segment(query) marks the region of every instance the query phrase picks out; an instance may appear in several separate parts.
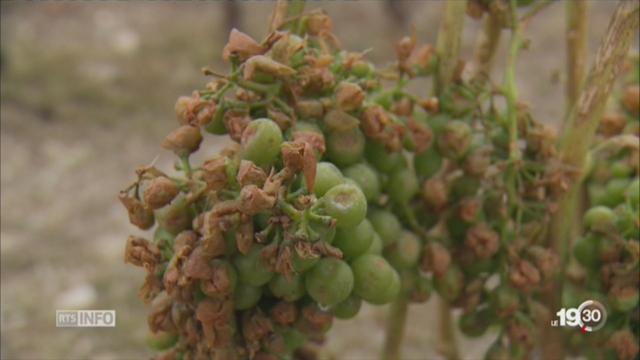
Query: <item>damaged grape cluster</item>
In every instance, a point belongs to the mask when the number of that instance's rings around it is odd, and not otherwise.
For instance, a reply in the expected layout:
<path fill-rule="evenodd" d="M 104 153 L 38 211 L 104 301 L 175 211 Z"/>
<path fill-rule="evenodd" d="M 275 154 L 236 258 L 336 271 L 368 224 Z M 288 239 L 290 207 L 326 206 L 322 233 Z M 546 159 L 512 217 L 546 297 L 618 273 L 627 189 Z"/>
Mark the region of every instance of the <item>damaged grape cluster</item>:
<path fill-rule="evenodd" d="M 574 351 L 586 348 L 604 358 L 621 359 L 635 359 L 639 351 L 640 325 L 639 294 L 640 282 L 640 188 L 639 172 L 640 160 L 640 120 L 640 71 L 637 57 L 628 62 L 627 76 L 622 77 L 618 105 L 602 117 L 598 131 L 599 140 L 590 157 L 590 169 L 586 188 L 588 209 L 583 216 L 584 234 L 573 246 L 573 255 L 576 261 L 570 266 L 568 274 L 570 281 L 563 292 L 563 306 L 576 307 L 585 300 L 594 299 L 605 305 L 608 311 L 607 320 L 603 328 L 587 341 L 572 333 L 569 343 Z"/>
<path fill-rule="evenodd" d="M 426 302 L 433 292 L 462 312 L 457 324 L 464 335 L 477 338 L 492 327 L 500 330 L 486 355 L 488 359 L 527 358 L 536 343 L 535 328 L 539 322 L 549 322 L 556 309 L 547 309 L 539 299 L 556 275 L 560 258 L 545 245 L 551 216 L 570 184 L 582 176 L 582 170 L 567 166 L 559 159 L 554 128 L 534 120 L 527 105 L 510 98 L 508 92 L 482 77 L 468 75 L 462 60 L 450 83 L 433 96 L 416 95 L 410 84 L 438 73 L 438 58 L 432 45 L 418 45 L 415 32 L 396 43 L 396 62 L 378 69 L 362 53 L 342 50 L 325 12 L 313 11 L 284 24 L 260 42 L 234 29 L 222 54 L 232 71 L 225 75 L 205 68 L 205 74 L 214 77 L 205 87 L 177 100 L 175 110 L 179 126 L 165 138 L 161 146 L 177 155 L 176 175 L 148 166 L 136 170 L 137 180 L 119 194 L 131 223 L 144 230 L 155 229 L 151 240 L 131 235 L 126 244 L 125 261 L 147 270 L 140 296 L 149 306 L 149 344 L 165 359 L 294 359 L 308 342 L 322 342 L 334 319 L 349 319 L 357 315 L 363 302 L 379 306 L 401 299 L 416 303 Z M 608 277 L 601 282 L 582 286 L 608 289 L 611 299 L 622 313 L 638 306 L 638 284 L 619 275 L 628 268 L 638 272 L 638 171 L 637 149 L 614 154 L 618 167 L 605 166 L 606 176 L 592 170 L 591 210 L 585 215 L 588 231 L 575 248 L 576 257 L 588 270 L 605 261 Z M 201 147 L 204 132 L 229 138 L 233 142 L 214 156 Z M 486 1 L 474 1 L 469 14 L 491 11 Z M 615 335 L 623 341 L 637 340 L 637 318 L 635 334 Z M 196 164 L 191 154 L 204 152 L 204 160 Z M 607 204 L 595 200 L 604 191 Z"/>

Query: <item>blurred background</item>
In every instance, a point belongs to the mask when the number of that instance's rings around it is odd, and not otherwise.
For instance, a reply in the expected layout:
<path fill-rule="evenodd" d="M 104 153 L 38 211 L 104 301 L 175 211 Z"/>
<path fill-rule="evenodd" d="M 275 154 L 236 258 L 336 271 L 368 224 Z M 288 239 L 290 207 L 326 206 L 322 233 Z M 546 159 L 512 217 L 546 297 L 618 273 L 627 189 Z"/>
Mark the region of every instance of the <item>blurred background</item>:
<path fill-rule="evenodd" d="M 1 331 L 0 346 L 2 359 L 137 359 L 151 356 L 145 347 L 146 313 L 136 294 L 144 276 L 141 270 L 122 263 L 126 235 L 136 232 L 116 198 L 119 190 L 134 180 L 133 170 L 158 158 L 159 168 L 171 168 L 173 157 L 158 146 L 166 133 L 176 126 L 173 108 L 176 98 L 206 84 L 200 70 L 204 66 L 226 72 L 220 55 L 231 26 L 236 26 L 259 40 L 265 35 L 273 1 L 244 1 L 233 4 L 222 1 L 201 2 L 1 2 L 0 134 L 1 146 Z M 311 2 L 307 8 L 324 7 L 333 19 L 334 31 L 348 50 L 372 49 L 370 58 L 380 65 L 394 60 L 393 44 L 415 24 L 419 43 L 435 43 L 442 1 L 411 1 Z M 548 7 L 531 22 L 526 34 L 532 40 L 528 50 L 523 52 L 517 68 L 520 98 L 531 105 L 535 118 L 557 124 L 564 110 L 564 4 L 560 1 Z M 336 322 L 329 338 L 329 348 L 341 359 L 375 359 L 381 345 L 385 307 L 365 307 L 355 321 Z M 437 359 L 436 300 L 410 308 L 405 355 L 407 359 Z M 117 327 L 101 329 L 55 328 L 55 309 L 114 309 L 117 313 Z M 616 4 L 612 1 L 592 1 L 590 28 L 590 61 Z M 465 358 L 478 360 L 488 345 L 487 338 L 474 341 L 460 340 Z M 462 53 L 469 59 L 480 22 L 467 17 Z M 224 140 L 210 136 L 203 147 L 205 155 L 214 153 Z M 508 36 L 505 32 L 495 68 L 500 69 Z"/>

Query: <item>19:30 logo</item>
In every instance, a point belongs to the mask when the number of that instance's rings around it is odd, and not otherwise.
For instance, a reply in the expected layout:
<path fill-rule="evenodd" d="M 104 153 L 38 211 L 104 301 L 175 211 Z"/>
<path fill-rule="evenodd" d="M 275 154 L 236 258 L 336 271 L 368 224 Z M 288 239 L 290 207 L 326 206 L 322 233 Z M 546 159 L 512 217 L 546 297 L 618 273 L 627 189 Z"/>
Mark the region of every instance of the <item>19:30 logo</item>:
<path fill-rule="evenodd" d="M 551 326 L 572 327 L 579 327 L 583 333 L 592 332 L 598 330 L 604 326 L 607 316 L 606 308 L 599 302 L 594 300 L 586 300 L 577 308 L 562 308 L 556 313 L 557 319 L 551 321 Z"/>

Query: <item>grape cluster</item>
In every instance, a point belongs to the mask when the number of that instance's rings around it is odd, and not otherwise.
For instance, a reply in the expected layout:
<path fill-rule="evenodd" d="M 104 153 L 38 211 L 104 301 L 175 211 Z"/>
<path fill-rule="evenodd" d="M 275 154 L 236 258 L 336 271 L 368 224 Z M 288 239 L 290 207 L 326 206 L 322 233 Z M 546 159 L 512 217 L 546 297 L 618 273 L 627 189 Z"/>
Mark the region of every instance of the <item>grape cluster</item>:
<path fill-rule="evenodd" d="M 205 73 L 217 77 L 204 89 L 178 99 L 175 108 L 180 126 L 166 137 L 162 145 L 180 158 L 175 167 L 182 175 L 174 177 L 152 166 L 137 169 L 137 180 L 120 194 L 120 200 L 127 209 L 131 223 L 146 231 L 156 225 L 152 241 L 133 235 L 127 241 L 125 262 L 145 268 L 147 275 L 139 294 L 150 306 L 148 324 L 151 331 L 148 343 L 166 359 L 232 358 L 247 359 L 287 359 L 308 340 L 321 340 L 335 318 L 348 319 L 358 314 L 362 301 L 382 305 L 395 299 L 401 289 L 400 276 L 381 254 L 383 246 L 395 239 L 394 229 L 386 227 L 387 215 L 399 225 L 393 215 L 369 208 L 382 195 L 379 174 L 363 160 L 366 142 L 373 137 L 397 147 L 403 127 L 368 99 L 381 88 L 379 76 L 361 54 L 339 50 L 328 16 L 317 10 L 288 25 L 289 30 L 276 30 L 260 43 L 234 29 L 222 54 L 233 68 L 228 76 L 205 69 Z M 229 136 L 235 143 L 197 165 L 190 162 L 190 155 L 200 150 L 202 131 Z M 411 263 L 417 263 L 417 249 L 407 248 L 390 257 L 406 264 L 405 251 L 415 252 Z M 406 233 L 402 239 L 417 242 L 414 235 Z"/>
<path fill-rule="evenodd" d="M 179 157 L 177 178 L 151 166 L 137 170 L 137 180 L 119 195 L 133 224 L 145 230 L 157 225 L 152 241 L 132 235 L 127 242 L 126 261 L 145 268 L 147 276 L 139 294 L 149 305 L 150 343 L 167 358 L 289 359 L 307 341 L 320 341 L 335 317 L 346 320 L 357 314 L 363 301 L 376 305 L 398 300 L 424 303 L 434 290 L 450 305 L 464 310 L 458 325 L 466 336 L 481 336 L 493 325 L 502 329 L 487 358 L 520 358 L 528 356 L 534 344 L 533 330 L 537 320 L 549 323 L 549 311 L 536 299 L 550 284 L 558 265 L 558 257 L 544 245 L 549 221 L 558 199 L 581 173 L 558 159 L 554 130 L 532 118 L 526 105 L 516 102 L 512 93 L 485 80 L 465 78 L 463 62 L 451 81 L 432 97 L 418 97 L 409 90 L 412 80 L 437 75 L 439 63 L 431 45 L 418 46 L 415 34 L 403 38 L 395 46 L 397 62 L 377 70 L 362 54 L 341 50 L 327 14 L 317 11 L 297 17 L 259 42 L 234 29 L 222 54 L 232 69 L 226 76 L 205 68 L 205 74 L 216 77 L 203 89 L 179 98 L 174 106 L 180 126 L 166 137 L 162 145 Z M 202 131 L 229 137 L 235 143 L 196 166 L 191 164 L 190 155 L 200 150 Z"/>
<path fill-rule="evenodd" d="M 639 293 L 640 283 L 640 183 L 639 175 L 640 102 L 638 59 L 632 60 L 634 71 L 626 79 L 622 78 L 624 85 L 617 110 L 606 114 L 602 117 L 599 128 L 600 140 L 591 155 L 592 168 L 587 182 L 588 208 L 584 215 L 585 234 L 574 244 L 573 254 L 580 266 L 575 266 L 569 273 L 571 281 L 566 287 L 563 296 L 564 307 L 576 307 L 584 300 L 595 299 L 604 304 L 609 313 L 605 326 L 585 342 L 580 336 L 571 337 L 571 346 L 583 348 L 587 347 L 604 357 L 614 359 L 635 359 L 639 351 L 640 323 Z"/>

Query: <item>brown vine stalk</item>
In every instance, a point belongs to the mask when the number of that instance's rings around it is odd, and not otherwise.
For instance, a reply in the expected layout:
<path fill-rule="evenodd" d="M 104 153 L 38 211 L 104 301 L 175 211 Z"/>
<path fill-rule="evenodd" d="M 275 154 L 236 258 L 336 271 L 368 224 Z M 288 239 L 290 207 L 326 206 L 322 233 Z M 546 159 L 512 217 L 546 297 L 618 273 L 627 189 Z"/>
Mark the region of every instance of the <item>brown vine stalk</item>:
<path fill-rule="evenodd" d="M 483 21 L 483 28 L 478 36 L 474 52 L 474 72 L 472 76 L 473 80 L 483 82 L 489 79 L 491 70 L 494 60 L 496 51 L 499 44 L 502 28 L 499 18 L 494 14 L 490 12 L 485 17 Z"/>
<path fill-rule="evenodd" d="M 567 77 L 566 96 L 566 114 L 568 115 L 577 99 L 581 88 L 583 84 L 586 71 L 588 30 L 587 32 L 588 21 L 588 17 L 590 5 L 589 1 L 581 0 L 568 0 L 566 4 L 566 31 L 567 53 Z"/>
<path fill-rule="evenodd" d="M 621 1 L 618 6 L 611 20 L 605 35 L 598 49 L 594 64 L 590 70 L 582 89 L 566 120 L 559 147 L 562 159 L 567 166 L 580 172 L 584 165 L 586 155 L 593 141 L 601 116 L 617 75 L 626 57 L 633 39 L 637 35 L 640 11 L 640 1 Z M 550 230 L 549 245 L 561 256 L 561 263 L 566 264 L 568 256 L 568 246 L 573 226 L 571 221 L 565 221 L 576 216 L 575 198 L 579 193 L 581 173 L 574 177 L 567 194 L 560 199 L 557 212 L 553 216 Z M 564 358 L 564 347 L 561 330 L 557 328 L 547 328 L 542 347 L 542 358 Z M 562 268 L 561 272 L 550 290 L 546 294 L 546 305 L 553 312 L 560 308 L 564 273 Z"/>
<path fill-rule="evenodd" d="M 448 0 L 445 4 L 443 17 L 438 34 L 436 49 L 438 57 L 438 71 L 436 75 L 435 88 L 437 94 L 441 93 L 451 81 L 458 65 L 461 43 L 463 27 L 463 21 L 466 14 L 466 0 Z"/>

